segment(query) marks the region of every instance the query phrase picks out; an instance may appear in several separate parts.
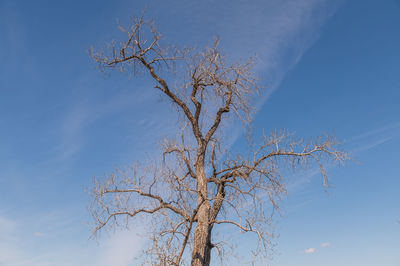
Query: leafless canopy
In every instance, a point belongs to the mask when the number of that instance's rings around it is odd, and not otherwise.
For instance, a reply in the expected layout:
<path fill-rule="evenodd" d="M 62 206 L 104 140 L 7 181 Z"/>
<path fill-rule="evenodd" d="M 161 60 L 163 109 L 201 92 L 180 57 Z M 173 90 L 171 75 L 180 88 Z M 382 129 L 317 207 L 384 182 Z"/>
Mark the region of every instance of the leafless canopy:
<path fill-rule="evenodd" d="M 226 224 L 239 231 L 255 235 L 259 243 L 253 251 L 254 256 L 265 255 L 268 250 L 271 237 L 270 224 L 273 212 L 279 205 L 279 198 L 286 193 L 286 184 L 283 174 L 290 170 L 319 167 L 325 184 L 328 178 L 324 167 L 329 163 L 340 163 L 347 159 L 347 155 L 337 149 L 338 143 L 334 137 L 322 136 L 308 142 L 297 138 L 285 131 L 277 131 L 265 136 L 260 146 L 250 145 L 247 154 L 232 154 L 224 144 L 221 131 L 221 123 L 231 115 L 245 122 L 250 122 L 252 110 L 250 100 L 258 90 L 252 70 L 253 60 L 240 64 L 228 64 L 218 49 L 218 41 L 211 47 L 198 52 L 188 49 L 177 49 L 170 46 L 162 46 L 162 37 L 151 21 L 146 21 L 142 17 L 133 19 L 131 27 L 121 29 L 128 37 L 122 42 L 113 42 L 102 51 L 91 50 L 91 57 L 105 69 L 114 68 L 134 74 L 140 73 L 147 74 L 153 79 L 155 89 L 172 102 L 182 114 L 182 122 L 176 138 L 164 140 L 162 160 L 117 170 L 103 179 L 96 179 L 92 190 L 93 202 L 90 209 L 95 220 L 94 234 L 105 227 L 112 227 L 143 215 L 149 217 L 152 222 L 150 232 L 151 244 L 146 251 L 147 259 L 145 263 L 160 265 L 209 265 L 213 248 L 219 252 L 224 244 L 216 244 L 212 231 L 217 225 Z M 179 85 L 171 86 L 164 75 L 175 75 L 168 71 L 178 65 L 183 67 L 177 71 L 180 80 Z"/>

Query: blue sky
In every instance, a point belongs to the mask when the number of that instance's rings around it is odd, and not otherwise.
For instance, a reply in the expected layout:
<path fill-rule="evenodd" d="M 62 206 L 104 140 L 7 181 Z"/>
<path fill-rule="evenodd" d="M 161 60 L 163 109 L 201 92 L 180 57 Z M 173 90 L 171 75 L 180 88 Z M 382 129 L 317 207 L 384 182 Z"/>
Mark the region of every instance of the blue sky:
<path fill-rule="evenodd" d="M 0 132 L 0 265 L 105 265 L 128 266 L 143 242 L 136 234 L 139 230 L 118 232 L 101 238 L 99 244 L 91 240 L 88 214 L 89 198 L 85 190 L 90 187 L 91 176 L 102 176 L 118 165 L 128 164 L 154 152 L 158 142 L 164 134 L 172 134 L 174 117 L 168 103 L 161 101 L 147 79 L 131 79 L 116 73 L 104 79 L 86 53 L 90 45 L 99 46 L 118 35 L 117 18 L 123 23 L 146 7 L 148 16 L 155 18 L 167 41 L 181 45 L 203 46 L 211 43 L 213 37 L 219 35 L 224 52 L 236 61 L 257 54 L 257 71 L 264 88 L 254 123 L 254 132 L 270 131 L 276 128 L 287 128 L 304 137 L 316 135 L 326 131 L 335 133 L 357 162 L 348 163 L 345 167 L 329 169 L 333 188 L 323 189 L 320 175 L 309 173 L 296 176 L 289 187 L 289 195 L 282 203 L 283 211 L 275 226 L 280 235 L 271 265 L 276 266 L 302 265 L 307 266 L 355 266 L 400 266 L 400 179 L 400 117 L 400 2 L 396 0 L 378 1 L 367 0 L 329 1 L 306 0 L 240 1 L 25 1 L 2 0 L 0 6 Z M 240 149 L 242 139 L 239 135 L 235 144 Z"/>

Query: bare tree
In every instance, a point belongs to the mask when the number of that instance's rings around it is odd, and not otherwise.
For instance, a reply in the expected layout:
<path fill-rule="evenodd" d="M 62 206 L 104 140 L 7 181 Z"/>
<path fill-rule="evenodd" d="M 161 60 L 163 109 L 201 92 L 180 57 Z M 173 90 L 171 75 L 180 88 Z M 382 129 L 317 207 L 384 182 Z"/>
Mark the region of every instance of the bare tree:
<path fill-rule="evenodd" d="M 209 265 L 213 247 L 218 249 L 224 245 L 213 240 L 213 227 L 224 224 L 232 226 L 242 232 L 255 235 L 259 243 L 253 252 L 254 256 L 267 254 L 271 237 L 269 226 L 273 213 L 279 206 L 279 200 L 286 192 L 286 183 L 284 175 L 299 168 L 319 167 L 325 184 L 327 182 L 326 165 L 330 163 L 340 163 L 347 159 L 347 155 L 338 149 L 338 143 L 334 137 L 326 135 L 307 141 L 297 138 L 285 131 L 277 131 L 263 137 L 262 143 L 258 146 L 249 141 L 248 153 L 244 154 L 232 154 L 223 137 L 223 121 L 238 118 L 246 124 L 251 121 L 252 107 L 251 101 L 259 90 L 252 70 L 253 58 L 244 63 L 228 64 L 218 48 L 218 41 L 211 47 L 198 51 L 191 49 L 179 49 L 169 46 L 162 47 L 162 37 L 152 21 L 146 21 L 142 17 L 133 19 L 130 28 L 120 28 L 127 36 L 126 40 L 112 43 L 103 50 L 91 50 L 91 57 L 104 68 L 117 69 L 135 74 L 149 74 L 155 83 L 154 87 L 181 112 L 177 138 L 164 140 L 162 147 L 162 159 L 116 171 L 103 179 L 96 179 L 92 190 L 93 202 L 91 212 L 95 220 L 94 234 L 105 227 L 113 227 L 147 214 L 153 222 L 150 232 L 151 244 L 146 251 L 149 264 L 164 265 L 196 265 Z"/>

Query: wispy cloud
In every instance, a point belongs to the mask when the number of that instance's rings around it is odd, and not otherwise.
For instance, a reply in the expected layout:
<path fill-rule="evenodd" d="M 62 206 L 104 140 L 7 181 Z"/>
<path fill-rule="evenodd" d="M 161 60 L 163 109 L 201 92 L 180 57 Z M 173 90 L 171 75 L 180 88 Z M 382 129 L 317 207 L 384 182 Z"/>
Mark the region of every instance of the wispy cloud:
<path fill-rule="evenodd" d="M 11 220 L 4 217 L 0 216 L 0 265 L 10 265 L 14 264 L 20 255 L 20 252 L 17 246 L 15 232 L 17 226 L 15 222 Z"/>
<path fill-rule="evenodd" d="M 68 219 L 65 214 L 58 212 L 50 212 L 48 213 L 43 213 L 37 217 L 24 217 L 24 220 L 16 220 L 0 215 L 0 265 L 15 266 L 23 266 L 27 265 L 34 266 L 56 265 L 65 266 L 69 265 L 124 266 L 132 265 L 133 260 L 140 250 L 144 241 L 138 234 L 142 228 L 136 228 L 130 231 L 118 231 L 110 237 L 104 237 L 100 245 L 95 245 L 94 241 L 87 242 L 85 235 L 78 239 L 74 239 L 70 238 L 69 234 L 75 235 L 77 230 L 82 230 L 81 226 L 74 220 Z M 33 231 L 34 228 L 40 228 L 45 231 Z"/>
<path fill-rule="evenodd" d="M 385 143 L 396 137 L 400 136 L 400 122 L 395 122 L 376 128 L 372 129 L 350 138 L 346 142 L 346 144 L 351 147 L 350 154 L 355 154 L 363 152 L 369 150 Z"/>
<path fill-rule="evenodd" d="M 60 141 L 56 149 L 57 156 L 53 159 L 60 161 L 66 160 L 80 151 L 85 145 L 88 134 L 93 123 L 105 118 L 106 116 L 114 115 L 129 109 L 133 110 L 147 104 L 148 107 L 149 93 L 144 93 L 138 98 L 134 90 L 121 90 L 110 98 L 102 99 L 93 95 L 81 95 L 66 111 L 63 118 L 60 122 L 59 127 L 59 137 Z M 84 82 L 80 81 L 77 85 L 78 87 L 83 86 Z"/>
<path fill-rule="evenodd" d="M 38 237 L 42 237 L 44 234 L 40 232 L 36 232 L 32 234 L 34 235 L 32 236 Z"/>
<path fill-rule="evenodd" d="M 364 139 L 368 137 L 384 134 L 387 132 L 397 131 L 400 127 L 400 122 L 394 122 L 380 127 L 369 130 L 358 135 L 352 137 L 347 140 L 349 142 L 358 141 L 356 140 Z"/>
<path fill-rule="evenodd" d="M 356 157 L 354 156 L 358 154 L 374 148 L 386 143 L 391 140 L 395 138 L 400 136 L 400 122 L 395 122 L 383 126 L 378 128 L 372 129 L 355 136 L 349 138 L 344 144 L 345 149 L 349 152 L 351 157 Z M 305 173 L 299 176 L 294 182 L 290 183 L 287 190 L 291 193 L 302 187 L 305 184 L 310 182 L 316 176 L 321 175 L 320 169 L 316 167 L 315 169 L 311 169 Z M 329 168 L 334 166 L 328 166 Z"/>
<path fill-rule="evenodd" d="M 328 247 L 332 244 L 328 242 L 324 242 L 326 243 L 322 243 L 321 246 L 322 247 Z"/>
<path fill-rule="evenodd" d="M 103 246 L 101 248 L 101 255 L 99 260 L 98 265 L 105 266 L 111 265 L 118 266 L 126 266 L 130 265 L 133 261 L 142 247 L 143 239 L 137 235 L 137 230 L 132 231 L 120 231 L 116 233 L 111 237 L 105 241 Z"/>
<path fill-rule="evenodd" d="M 313 248 L 308 248 L 304 250 L 303 249 L 303 253 L 309 254 L 313 254 L 313 253 L 317 252 L 317 248 L 315 248 L 311 247 Z M 320 247 L 325 248 L 330 246 L 331 244 L 329 242 L 325 242 L 321 244 Z"/>
<path fill-rule="evenodd" d="M 258 69 L 262 73 L 262 76 L 266 76 L 267 88 L 258 106 L 263 105 L 277 88 L 285 76 L 301 59 L 306 52 L 318 39 L 321 33 L 321 30 L 326 21 L 333 16 L 340 5 L 344 1 L 325 1 L 308 0 L 304 1 L 281 1 L 274 6 L 276 7 L 266 12 L 269 19 L 266 23 L 262 38 L 259 43 L 263 45 L 255 49 L 259 54 L 261 63 Z"/>
<path fill-rule="evenodd" d="M 357 147 L 351 150 L 352 155 L 353 154 L 356 154 L 364 151 L 369 150 L 382 144 L 383 144 L 392 139 L 392 137 L 391 136 L 387 136 L 376 140 L 372 140 L 367 143 Z"/>
<path fill-rule="evenodd" d="M 23 251 L 21 243 L 21 239 L 18 233 L 20 229 L 18 222 L 3 216 L 0 216 L 0 265 L 16 266 L 31 265 L 35 266 L 39 265 L 35 263 L 35 258 L 29 259 Z"/>
<path fill-rule="evenodd" d="M 7 65 L 0 65 L 0 70 L 2 70 L 6 73 L 21 73 L 21 71 L 32 71 L 32 57 L 27 51 L 27 45 L 28 41 L 25 26 L 21 23 L 21 19 L 19 15 L 12 6 L 11 1 L 2 1 L 0 4 L 0 33 L 2 37 L 2 41 L 0 43 L 0 60 L 3 62 L 7 62 Z"/>
<path fill-rule="evenodd" d="M 280 0 L 278 1 L 269 1 L 264 9 L 247 10 L 247 5 L 252 6 L 246 2 L 243 7 L 243 13 L 247 15 L 225 27 L 235 27 L 235 34 L 241 32 L 241 38 L 234 44 L 229 44 L 233 47 L 227 47 L 228 53 L 232 50 L 242 52 L 247 50 L 249 54 L 257 53 L 257 66 L 256 70 L 261 79 L 263 87 L 261 97 L 255 102 L 256 108 L 256 112 L 258 112 L 278 87 L 287 74 L 299 63 L 303 56 L 313 45 L 318 39 L 321 34 L 322 27 L 335 13 L 343 1 L 325 1 L 310 0 L 298 1 Z M 233 144 L 241 135 L 242 130 L 235 124 L 230 131 Z M 227 39 L 235 37 L 227 35 Z"/>
<path fill-rule="evenodd" d="M 316 252 L 316 248 L 309 248 L 307 249 L 306 249 L 302 252 L 309 254 L 315 253 Z"/>

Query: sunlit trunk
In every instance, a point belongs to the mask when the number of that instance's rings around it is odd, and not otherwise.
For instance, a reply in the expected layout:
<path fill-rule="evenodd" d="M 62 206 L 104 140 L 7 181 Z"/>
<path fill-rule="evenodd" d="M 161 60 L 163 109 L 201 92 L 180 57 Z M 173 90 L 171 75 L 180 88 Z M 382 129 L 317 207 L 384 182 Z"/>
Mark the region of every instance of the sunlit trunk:
<path fill-rule="evenodd" d="M 211 227 L 209 224 L 209 208 L 210 208 L 209 204 L 205 204 L 199 209 L 198 216 L 199 220 L 197 224 L 194 236 L 194 245 L 192 255 L 192 261 L 191 265 L 200 266 L 206 265 L 210 265 L 211 245 Z"/>
<path fill-rule="evenodd" d="M 208 196 L 207 189 L 207 180 L 204 169 L 204 153 L 200 153 L 196 164 L 197 184 L 198 192 L 198 203 L 200 206 L 197 215 L 197 224 L 194 235 L 194 244 L 193 248 L 191 265 L 196 266 L 210 265 L 211 245 L 211 231 L 212 227 L 210 224 L 210 210 L 211 206 L 207 198 Z"/>

